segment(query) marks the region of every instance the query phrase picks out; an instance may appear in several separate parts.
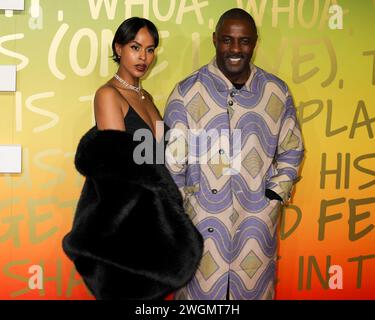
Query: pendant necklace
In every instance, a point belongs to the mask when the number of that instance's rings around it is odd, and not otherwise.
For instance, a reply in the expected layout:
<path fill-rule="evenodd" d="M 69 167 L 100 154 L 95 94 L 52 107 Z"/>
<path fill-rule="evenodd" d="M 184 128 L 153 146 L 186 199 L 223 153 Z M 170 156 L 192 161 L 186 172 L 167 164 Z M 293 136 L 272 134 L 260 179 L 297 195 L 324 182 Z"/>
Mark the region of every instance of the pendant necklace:
<path fill-rule="evenodd" d="M 138 87 L 135 86 L 130 84 L 123 79 L 116 73 L 115 72 L 114 76 L 123 86 L 125 89 L 129 89 L 134 91 L 138 93 L 139 94 L 141 99 L 144 100 L 145 98 L 142 88 L 140 84 L 139 85 Z"/>

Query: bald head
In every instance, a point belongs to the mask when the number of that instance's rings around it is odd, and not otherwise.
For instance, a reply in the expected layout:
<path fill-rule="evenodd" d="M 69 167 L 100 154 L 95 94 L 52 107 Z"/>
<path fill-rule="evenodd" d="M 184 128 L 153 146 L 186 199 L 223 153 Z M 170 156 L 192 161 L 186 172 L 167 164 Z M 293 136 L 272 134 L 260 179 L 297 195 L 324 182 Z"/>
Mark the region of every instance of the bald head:
<path fill-rule="evenodd" d="M 239 8 L 234 8 L 227 11 L 220 17 L 218 22 L 216 26 L 215 32 L 217 33 L 222 26 L 225 20 L 240 20 L 247 21 L 249 25 L 249 26 L 257 35 L 257 30 L 256 25 L 254 20 L 250 14 L 244 10 Z"/>

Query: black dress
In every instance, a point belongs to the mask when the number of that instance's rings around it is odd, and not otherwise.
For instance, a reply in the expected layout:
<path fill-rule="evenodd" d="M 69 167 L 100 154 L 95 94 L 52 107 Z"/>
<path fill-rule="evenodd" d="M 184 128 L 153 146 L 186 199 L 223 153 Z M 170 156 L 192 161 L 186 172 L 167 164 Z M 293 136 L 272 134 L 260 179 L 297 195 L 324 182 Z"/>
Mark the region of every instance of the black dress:
<path fill-rule="evenodd" d="M 99 130 L 94 126 L 80 139 L 75 158 L 75 164 L 78 171 L 86 177 L 85 181 L 75 214 L 72 229 L 63 239 L 63 248 L 68 257 L 73 261 L 78 272 L 89 289 L 97 299 L 162 299 L 170 293 L 186 285 L 195 273 L 202 255 L 203 247 L 202 237 L 183 210 L 182 197 L 167 169 L 163 164 L 136 164 L 133 159 L 134 151 L 143 141 L 133 141 L 133 136 L 137 129 L 151 129 L 131 106 L 125 118 L 126 132 L 115 130 Z"/>
<path fill-rule="evenodd" d="M 128 112 L 125 117 L 124 120 L 126 131 L 127 132 L 133 135 L 135 131 L 139 129 L 146 129 L 150 130 L 149 126 L 147 124 L 138 114 L 133 108 L 130 104 Z"/>

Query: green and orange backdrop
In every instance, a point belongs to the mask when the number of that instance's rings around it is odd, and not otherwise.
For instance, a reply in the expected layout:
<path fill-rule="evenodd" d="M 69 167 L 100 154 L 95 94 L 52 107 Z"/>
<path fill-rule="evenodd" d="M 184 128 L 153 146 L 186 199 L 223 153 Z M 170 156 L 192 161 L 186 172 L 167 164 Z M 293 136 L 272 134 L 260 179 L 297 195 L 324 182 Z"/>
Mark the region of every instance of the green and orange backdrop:
<path fill-rule="evenodd" d="M 365 0 L 124 0 L 39 1 L 40 9 L 38 18 L 31 17 L 30 1 L 25 0 L 25 11 L 6 14 L 0 10 L 0 64 L 17 64 L 17 92 L 0 93 L 0 144 L 22 144 L 22 174 L 0 174 L 0 299 L 92 299 L 74 268 L 62 251 L 61 240 L 71 227 L 75 207 L 84 179 L 74 170 L 73 159 L 78 140 L 93 123 L 92 99 L 96 89 L 110 78 L 117 68 L 110 58 L 113 33 L 124 19 L 134 15 L 148 17 L 158 26 L 162 38 L 156 62 L 142 85 L 154 96 L 156 105 L 163 114 L 167 97 L 176 83 L 214 56 L 211 34 L 220 15 L 229 8 L 242 7 L 255 17 L 260 36 L 253 62 L 287 81 L 292 93 L 303 132 L 306 154 L 301 174 L 291 204 L 284 210 L 280 227 L 280 245 L 278 269 L 277 299 L 375 299 L 375 293 L 375 78 L 375 45 L 373 33 L 375 25 L 375 0 Z M 42 266 L 43 274 L 43 289 L 30 289 L 28 282 L 33 273 L 32 265 Z"/>

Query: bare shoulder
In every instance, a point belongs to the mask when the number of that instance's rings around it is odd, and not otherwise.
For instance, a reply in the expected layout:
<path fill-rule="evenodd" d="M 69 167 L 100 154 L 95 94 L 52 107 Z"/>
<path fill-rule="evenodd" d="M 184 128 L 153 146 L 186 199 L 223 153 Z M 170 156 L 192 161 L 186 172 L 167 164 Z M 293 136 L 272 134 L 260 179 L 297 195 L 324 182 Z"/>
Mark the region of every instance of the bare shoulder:
<path fill-rule="evenodd" d="M 94 103 L 95 118 L 99 129 L 115 129 L 124 130 L 123 113 L 123 108 L 121 98 L 118 93 L 116 89 L 108 85 L 104 85 L 98 89 L 95 94 Z"/>
<path fill-rule="evenodd" d="M 109 85 L 103 85 L 96 91 L 95 95 L 94 102 L 98 102 L 100 103 L 105 102 L 103 103 L 108 103 L 112 104 L 117 102 L 119 97 L 119 94 L 116 89 Z"/>

